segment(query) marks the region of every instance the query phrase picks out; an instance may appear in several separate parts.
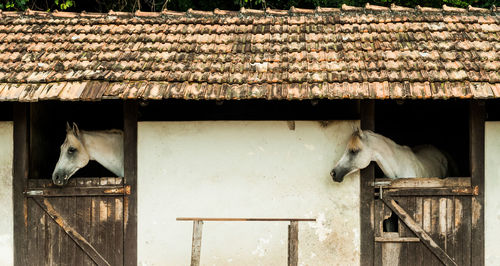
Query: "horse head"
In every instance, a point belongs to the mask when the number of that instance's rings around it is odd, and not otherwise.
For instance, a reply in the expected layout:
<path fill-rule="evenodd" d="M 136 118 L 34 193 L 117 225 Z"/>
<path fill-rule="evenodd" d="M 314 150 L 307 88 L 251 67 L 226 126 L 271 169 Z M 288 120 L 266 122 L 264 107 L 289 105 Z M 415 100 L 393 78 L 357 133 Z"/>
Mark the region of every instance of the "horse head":
<path fill-rule="evenodd" d="M 66 138 L 60 148 L 60 156 L 52 175 L 52 180 L 55 185 L 62 186 L 66 184 L 71 176 L 78 170 L 83 167 L 87 165 L 90 159 L 90 156 L 84 145 L 81 140 L 81 135 L 77 125 L 74 122 L 72 128 L 67 122 L 66 127 Z"/>
<path fill-rule="evenodd" d="M 340 160 L 336 164 L 332 170 L 330 174 L 335 182 L 342 182 L 345 176 L 351 173 L 361 169 L 366 168 L 369 164 L 372 158 L 372 153 L 367 142 L 367 138 L 365 134 L 359 128 L 354 131 L 349 140 L 346 148 Z"/>

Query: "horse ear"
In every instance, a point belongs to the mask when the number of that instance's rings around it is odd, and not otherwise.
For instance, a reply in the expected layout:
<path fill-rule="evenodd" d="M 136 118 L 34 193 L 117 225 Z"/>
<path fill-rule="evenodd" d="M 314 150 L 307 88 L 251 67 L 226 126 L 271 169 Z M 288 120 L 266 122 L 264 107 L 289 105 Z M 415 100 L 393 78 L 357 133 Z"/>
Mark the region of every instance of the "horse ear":
<path fill-rule="evenodd" d="M 79 137 L 79 129 L 76 123 L 74 121 L 73 124 L 73 129 L 72 129 L 75 135 L 75 136 Z"/>
<path fill-rule="evenodd" d="M 364 138 L 365 134 L 364 136 L 364 133 L 359 126 L 353 126 L 353 135 L 358 136 L 361 138 Z"/>
<path fill-rule="evenodd" d="M 362 138 L 364 138 L 365 134 L 364 133 L 360 127 L 358 127 L 358 135 Z"/>
<path fill-rule="evenodd" d="M 69 123 L 70 122 L 66 122 L 66 132 L 68 133 L 72 131 L 72 129 Z"/>

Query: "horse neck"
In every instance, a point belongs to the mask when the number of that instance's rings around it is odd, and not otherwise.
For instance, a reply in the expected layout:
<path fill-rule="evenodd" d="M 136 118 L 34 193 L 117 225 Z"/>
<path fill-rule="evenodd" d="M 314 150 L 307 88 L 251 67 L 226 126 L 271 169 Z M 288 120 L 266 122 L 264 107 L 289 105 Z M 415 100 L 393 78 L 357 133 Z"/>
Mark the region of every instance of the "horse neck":
<path fill-rule="evenodd" d="M 403 167 L 411 164 L 405 161 L 409 158 L 408 153 L 412 151 L 408 147 L 399 145 L 390 139 L 376 133 L 368 131 L 366 132 L 369 137 L 370 146 L 373 152 L 372 161 L 375 161 L 381 169 L 386 177 L 395 178 L 402 177 L 406 175 L 407 167 Z"/>
<path fill-rule="evenodd" d="M 82 143 L 83 143 L 91 159 L 96 161 L 119 177 L 123 177 L 124 173 L 123 160 L 123 135 L 121 132 L 97 131 L 80 131 Z"/>

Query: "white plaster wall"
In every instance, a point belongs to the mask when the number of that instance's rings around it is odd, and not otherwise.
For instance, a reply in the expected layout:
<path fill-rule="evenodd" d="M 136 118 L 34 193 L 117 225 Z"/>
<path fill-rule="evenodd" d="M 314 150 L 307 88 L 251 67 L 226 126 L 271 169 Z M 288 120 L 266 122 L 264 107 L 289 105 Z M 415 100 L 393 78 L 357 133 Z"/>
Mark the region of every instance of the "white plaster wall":
<path fill-rule="evenodd" d="M 485 257 L 486 265 L 500 265 L 500 243 L 499 239 L 500 235 L 500 199 L 499 195 L 500 187 L 500 122 L 486 122 L 485 129 Z"/>
<path fill-rule="evenodd" d="M 359 173 L 352 174 L 341 184 L 333 182 L 329 174 L 334 162 L 338 160 L 357 121 L 334 121 L 324 128 L 317 122 L 296 122 L 296 130 L 290 130 L 285 121 L 206 121 L 202 122 L 140 122 L 138 128 L 138 265 L 189 265 L 191 248 L 192 222 L 175 221 L 176 217 L 310 217 L 319 219 L 317 223 L 299 223 L 299 265 L 359 265 L 360 258 L 359 247 Z M 203 227 L 201 265 L 286 265 L 287 245 L 287 222 L 206 222 Z"/>
<path fill-rule="evenodd" d="M 0 121 L 0 207 L 0 265 L 13 265 L 13 214 L 12 191 L 12 175 L 13 153 L 13 126 L 12 122 L 4 122 Z"/>

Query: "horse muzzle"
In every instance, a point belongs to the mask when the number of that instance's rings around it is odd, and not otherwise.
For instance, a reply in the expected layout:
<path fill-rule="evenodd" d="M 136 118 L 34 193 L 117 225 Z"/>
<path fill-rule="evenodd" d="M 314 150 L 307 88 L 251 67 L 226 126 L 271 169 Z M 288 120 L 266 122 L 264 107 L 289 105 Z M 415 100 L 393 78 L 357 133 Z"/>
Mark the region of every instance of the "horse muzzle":
<path fill-rule="evenodd" d="M 344 177 L 345 174 L 343 172 L 345 171 L 340 171 L 336 169 L 333 169 L 330 173 L 330 174 L 332 177 L 333 181 L 338 182 L 339 182 L 339 183 L 343 181 Z"/>
<path fill-rule="evenodd" d="M 54 174 L 52 178 L 53 183 L 58 186 L 63 186 L 67 183 L 68 179 L 65 175 L 59 174 Z"/>

